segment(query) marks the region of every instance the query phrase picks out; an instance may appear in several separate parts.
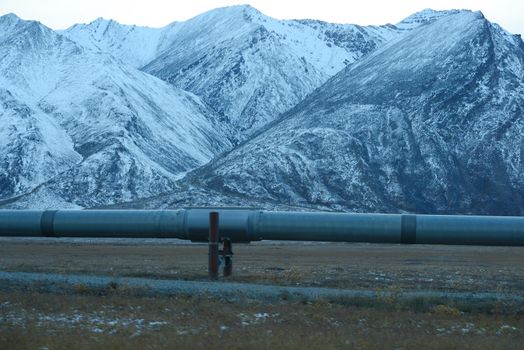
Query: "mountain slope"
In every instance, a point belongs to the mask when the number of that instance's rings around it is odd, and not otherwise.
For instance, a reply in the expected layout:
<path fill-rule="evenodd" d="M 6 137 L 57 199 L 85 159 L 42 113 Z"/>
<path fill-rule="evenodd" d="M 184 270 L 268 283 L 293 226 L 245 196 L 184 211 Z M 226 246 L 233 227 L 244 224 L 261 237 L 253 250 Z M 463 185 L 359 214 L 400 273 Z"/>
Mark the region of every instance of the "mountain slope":
<path fill-rule="evenodd" d="M 342 210 L 437 213 L 524 214 L 524 45 L 521 39 L 488 22 L 481 13 L 462 11 L 446 14 L 407 33 L 402 39 L 374 52 L 338 74 L 285 115 L 282 119 L 227 155 L 192 173 L 185 181 L 189 185 L 256 199 L 299 205 L 319 205 Z"/>
<path fill-rule="evenodd" d="M 8 198 L 28 191 L 43 182 L 79 162 L 82 158 L 73 150 L 73 143 L 68 134 L 47 115 L 30 107 L 24 103 L 16 99 L 10 91 L 2 88 L 0 92 L 0 147 L 1 151 L 0 156 L 0 198 Z"/>
<path fill-rule="evenodd" d="M 362 27 L 350 25 L 335 25 L 317 21 L 280 21 L 266 16 L 249 6 L 233 6 L 210 11 L 185 22 L 175 24 L 170 28 L 172 43 L 154 60 L 145 66 L 143 70 L 188 91 L 195 93 L 220 114 L 231 121 L 243 139 L 290 108 L 344 67 L 372 51 L 398 30 L 393 27 Z"/>
<path fill-rule="evenodd" d="M 2 107 L 0 131 L 3 160 L 1 164 L 0 199 L 20 195 L 38 185 L 37 189 L 19 201 L 20 206 L 40 207 L 53 203 L 69 203 L 73 205 L 90 206 L 129 200 L 176 189 L 175 181 L 181 174 L 205 163 L 219 153 L 231 147 L 225 127 L 219 123 L 217 116 L 194 95 L 174 88 L 162 81 L 123 64 L 110 56 L 81 47 L 37 22 L 23 21 L 12 15 L 0 17 L 0 80 Z"/>

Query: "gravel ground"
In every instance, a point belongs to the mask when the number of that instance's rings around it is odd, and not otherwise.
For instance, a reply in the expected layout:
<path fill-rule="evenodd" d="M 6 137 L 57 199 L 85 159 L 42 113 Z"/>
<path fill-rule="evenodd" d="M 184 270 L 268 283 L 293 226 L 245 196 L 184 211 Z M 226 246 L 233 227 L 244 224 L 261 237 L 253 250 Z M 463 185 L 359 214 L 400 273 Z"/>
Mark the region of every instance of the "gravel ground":
<path fill-rule="evenodd" d="M 120 288 L 129 292 L 148 295 L 160 294 L 164 296 L 170 296 L 183 295 L 187 296 L 200 295 L 209 295 L 230 300 L 241 297 L 246 297 L 253 300 L 264 301 L 277 301 L 283 299 L 293 301 L 314 301 L 321 298 L 330 301 L 342 300 L 349 301 L 355 299 L 360 301 L 392 298 L 409 301 L 419 299 L 427 299 L 432 300 L 436 303 L 455 302 L 471 303 L 500 302 L 511 302 L 515 304 L 524 305 L 524 297 L 520 295 L 499 293 L 482 292 L 478 293 L 472 292 L 407 291 L 386 291 L 360 290 L 308 287 L 294 287 L 245 283 L 170 280 L 100 276 L 35 273 L 13 272 L 0 271 L 0 290 L 29 289 L 35 289 L 48 292 L 74 292 L 80 288 L 86 288 L 92 290 L 102 290 L 106 288 Z"/>

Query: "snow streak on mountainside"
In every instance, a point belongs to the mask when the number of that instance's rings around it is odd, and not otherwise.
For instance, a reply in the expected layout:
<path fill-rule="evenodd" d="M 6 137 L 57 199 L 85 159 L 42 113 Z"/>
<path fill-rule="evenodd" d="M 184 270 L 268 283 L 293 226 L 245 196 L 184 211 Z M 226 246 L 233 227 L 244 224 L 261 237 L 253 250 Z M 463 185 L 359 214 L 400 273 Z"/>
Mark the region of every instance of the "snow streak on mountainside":
<path fill-rule="evenodd" d="M 20 207 L 46 207 L 51 203 L 63 206 L 90 206 L 130 200 L 173 190 L 175 181 L 182 173 L 206 163 L 219 153 L 231 147 L 225 127 L 218 123 L 218 117 L 196 96 L 179 90 L 160 80 L 121 63 L 110 56 L 81 47 L 37 22 L 23 21 L 13 15 L 0 16 L 0 198 L 4 199 L 33 191 L 18 202 Z"/>
<path fill-rule="evenodd" d="M 462 11 L 449 13 L 406 34 L 402 39 L 374 52 L 337 75 L 284 116 L 282 120 L 227 155 L 192 173 L 185 181 L 193 186 L 245 198 L 297 205 L 319 205 L 341 210 L 436 213 L 524 214 L 524 45 L 521 39 L 488 22 L 481 13 Z"/>

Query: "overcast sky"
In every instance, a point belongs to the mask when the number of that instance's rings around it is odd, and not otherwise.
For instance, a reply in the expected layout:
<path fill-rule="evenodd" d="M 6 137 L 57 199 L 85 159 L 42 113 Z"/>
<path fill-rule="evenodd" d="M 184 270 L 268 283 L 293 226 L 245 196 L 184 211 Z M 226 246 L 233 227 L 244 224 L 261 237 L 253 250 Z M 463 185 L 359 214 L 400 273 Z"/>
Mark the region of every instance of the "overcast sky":
<path fill-rule="evenodd" d="M 76 23 L 87 23 L 99 17 L 116 20 L 121 23 L 160 27 L 172 22 L 184 20 L 211 9 L 236 4 L 248 3 L 269 16 L 281 19 L 302 18 L 310 18 L 342 23 L 375 24 L 396 23 L 411 14 L 426 8 L 441 9 L 464 9 L 481 10 L 489 20 L 498 23 L 511 32 L 520 34 L 524 33 L 524 0 L 316 0 L 240 0 L 119 0 L 0 0 L 0 15 L 12 12 L 25 19 L 37 20 L 54 29 L 64 29 Z"/>

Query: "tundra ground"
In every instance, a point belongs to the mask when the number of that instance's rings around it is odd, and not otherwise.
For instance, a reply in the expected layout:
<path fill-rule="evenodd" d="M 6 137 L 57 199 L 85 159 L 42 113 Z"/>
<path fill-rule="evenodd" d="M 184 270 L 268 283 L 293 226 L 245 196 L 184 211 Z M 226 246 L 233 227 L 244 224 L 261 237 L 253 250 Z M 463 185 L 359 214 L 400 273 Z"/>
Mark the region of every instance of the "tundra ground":
<path fill-rule="evenodd" d="M 246 296 L 232 300 L 209 295 L 179 296 L 145 296 L 117 285 L 110 285 L 102 289 L 91 289 L 87 286 L 77 285 L 72 292 L 45 292 L 35 287 L 0 291 L 0 348 L 44 348 L 53 349 L 86 348 L 278 348 L 431 349 L 524 349 L 524 306 L 516 304 L 492 303 L 480 308 L 453 302 L 433 303 L 402 302 L 393 298 L 386 298 L 373 304 L 341 301 L 335 302 L 320 298 L 310 301 L 282 300 L 274 301 L 253 300 Z M 524 296 L 524 248 L 369 245 L 365 244 L 265 244 L 235 245 L 234 274 L 230 281 L 283 285 L 394 291 L 417 290 L 509 293 Z M 207 280 L 207 247 L 203 245 L 111 242 L 101 243 L 65 241 L 3 240 L 0 244 L 0 269 L 4 271 L 45 272 L 194 280 Z"/>

